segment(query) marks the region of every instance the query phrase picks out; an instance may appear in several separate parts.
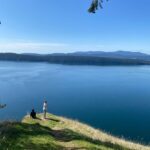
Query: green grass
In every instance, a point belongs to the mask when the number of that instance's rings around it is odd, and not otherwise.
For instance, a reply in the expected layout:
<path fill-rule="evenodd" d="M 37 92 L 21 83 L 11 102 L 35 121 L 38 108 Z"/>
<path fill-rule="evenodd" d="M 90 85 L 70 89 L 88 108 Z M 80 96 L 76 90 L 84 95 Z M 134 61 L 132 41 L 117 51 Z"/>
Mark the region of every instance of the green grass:
<path fill-rule="evenodd" d="M 73 120 L 68 119 L 61 117 L 55 116 L 51 114 L 48 114 L 46 120 L 41 119 L 43 115 L 39 114 L 38 115 L 38 119 L 32 119 L 28 116 L 25 117 L 22 121 L 23 122 L 4 122 L 0 124 L 0 150 L 150 150 L 150 147 L 126 141 L 122 139 L 116 138 L 101 131 L 94 129 L 91 127 Z"/>

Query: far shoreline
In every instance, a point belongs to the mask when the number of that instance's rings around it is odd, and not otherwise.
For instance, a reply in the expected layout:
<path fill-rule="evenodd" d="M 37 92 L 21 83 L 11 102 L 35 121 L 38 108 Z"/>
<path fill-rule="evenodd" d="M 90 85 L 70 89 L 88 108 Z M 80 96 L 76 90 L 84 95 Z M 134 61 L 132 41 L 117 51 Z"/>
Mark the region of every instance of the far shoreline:
<path fill-rule="evenodd" d="M 7 53 L 0 53 L 0 61 L 4 61 L 19 62 L 28 62 L 41 63 L 58 64 L 74 66 L 74 65 L 81 66 L 146 66 L 144 65 L 149 66 L 150 64 L 150 60 L 138 59 L 125 58 L 107 57 L 86 56 L 65 55 L 56 55 L 52 54 L 44 55 L 37 55 L 25 54 Z"/>

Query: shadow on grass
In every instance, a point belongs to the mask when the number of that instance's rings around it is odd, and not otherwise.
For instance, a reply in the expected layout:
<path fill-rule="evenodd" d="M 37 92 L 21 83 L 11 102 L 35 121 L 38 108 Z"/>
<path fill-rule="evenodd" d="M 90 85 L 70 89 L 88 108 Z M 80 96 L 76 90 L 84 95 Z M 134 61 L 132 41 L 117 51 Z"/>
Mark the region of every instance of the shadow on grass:
<path fill-rule="evenodd" d="M 45 118 L 45 120 L 55 121 L 56 122 L 60 122 L 60 120 L 52 118 Z"/>
<path fill-rule="evenodd" d="M 42 121 L 42 119 L 38 117 L 37 117 L 33 120 L 37 120 Z"/>
<path fill-rule="evenodd" d="M 77 132 L 75 132 L 71 130 L 67 129 L 62 129 L 64 130 L 53 130 L 51 131 L 51 135 L 57 140 L 63 142 L 70 142 L 74 140 L 76 140 L 88 142 L 92 144 L 95 144 L 100 146 L 104 146 L 108 148 L 112 148 L 116 150 L 130 150 L 128 149 L 127 149 L 119 145 L 108 142 L 104 142 L 99 140 L 96 140 L 84 135 Z"/>
<path fill-rule="evenodd" d="M 60 122 L 60 120 L 49 117 L 44 118 L 42 117 L 35 117 L 37 118 L 32 118 L 30 119 L 42 121 L 43 120 L 47 120 L 56 122 Z"/>
<path fill-rule="evenodd" d="M 72 150 L 85 149 L 89 150 L 90 149 L 87 145 L 87 147 L 80 147 L 76 148 L 70 147 L 62 147 L 62 146 L 57 143 L 59 142 L 70 142 L 76 140 L 86 142 L 100 146 L 104 146 L 107 148 L 112 148 L 116 150 L 129 150 L 122 147 L 119 145 L 113 144 L 109 142 L 103 142 L 99 140 L 95 140 L 91 138 L 77 132 L 67 129 L 57 130 L 53 130 L 47 127 L 41 126 L 40 124 L 36 124 L 16 123 L 6 123 L 5 126 L 5 128 L 2 127 L 4 126 L 0 124 L 0 139 L 2 139 L 0 142 L 0 149 L 16 149 L 14 150 L 21 149 L 25 149 L 48 150 Z M 42 137 L 45 139 L 47 139 L 47 141 L 44 140 L 44 145 L 43 142 L 39 140 L 41 140 L 42 139 L 37 140 L 39 136 L 41 138 Z M 31 140 L 30 137 L 35 138 L 35 140 Z"/>

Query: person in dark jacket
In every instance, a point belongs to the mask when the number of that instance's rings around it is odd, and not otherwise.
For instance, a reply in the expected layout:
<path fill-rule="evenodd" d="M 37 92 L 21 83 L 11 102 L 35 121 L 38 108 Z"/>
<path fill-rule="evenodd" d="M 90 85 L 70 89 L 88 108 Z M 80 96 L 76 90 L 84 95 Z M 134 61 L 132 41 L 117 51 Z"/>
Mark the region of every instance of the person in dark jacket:
<path fill-rule="evenodd" d="M 30 114 L 30 118 L 31 117 L 34 119 L 36 119 L 36 113 L 34 109 L 33 108 Z"/>

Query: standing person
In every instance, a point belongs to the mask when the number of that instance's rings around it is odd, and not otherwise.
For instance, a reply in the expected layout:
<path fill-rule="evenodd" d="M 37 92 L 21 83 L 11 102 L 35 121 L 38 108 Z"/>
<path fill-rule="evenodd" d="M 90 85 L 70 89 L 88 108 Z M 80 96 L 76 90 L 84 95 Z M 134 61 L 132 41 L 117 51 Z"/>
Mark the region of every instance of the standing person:
<path fill-rule="evenodd" d="M 46 119 L 47 107 L 47 101 L 44 101 L 43 106 L 44 119 Z"/>

